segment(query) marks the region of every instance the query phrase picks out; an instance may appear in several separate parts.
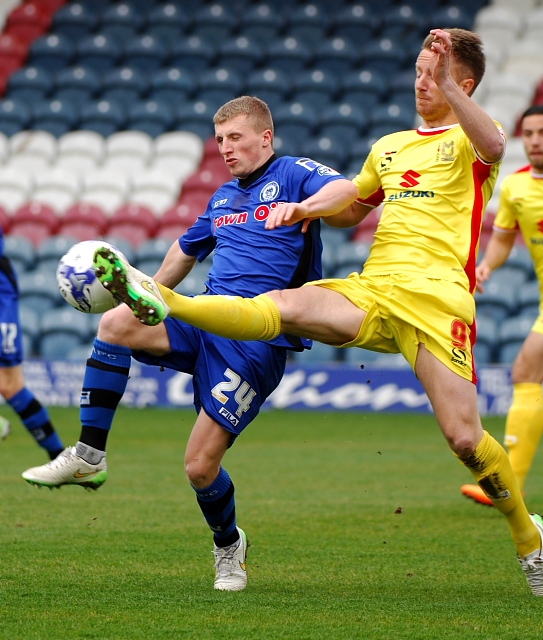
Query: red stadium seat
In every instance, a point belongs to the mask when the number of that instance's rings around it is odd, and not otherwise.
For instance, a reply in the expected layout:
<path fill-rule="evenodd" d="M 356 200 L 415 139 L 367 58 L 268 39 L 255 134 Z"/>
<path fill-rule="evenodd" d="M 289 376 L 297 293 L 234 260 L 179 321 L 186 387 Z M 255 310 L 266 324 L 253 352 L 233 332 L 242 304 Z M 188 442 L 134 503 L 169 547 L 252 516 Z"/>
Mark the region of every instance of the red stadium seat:
<path fill-rule="evenodd" d="M 226 181 L 224 178 L 224 173 L 220 170 L 213 168 L 201 170 L 189 177 L 182 185 L 181 192 L 180 201 L 189 194 L 206 194 L 208 200 L 215 191 Z"/>
<path fill-rule="evenodd" d="M 23 236 L 31 240 L 36 247 L 44 240 L 57 232 L 59 225 L 59 218 L 56 212 L 50 207 L 44 204 L 36 202 L 30 202 L 17 209 L 13 215 L 11 221 L 10 234 Z"/>
<path fill-rule="evenodd" d="M 14 8 L 9 14 L 6 21 L 5 33 L 16 37 L 23 43 L 29 44 L 48 30 L 51 24 L 53 11 L 44 3 L 30 0 Z"/>
<path fill-rule="evenodd" d="M 371 243 L 380 218 L 381 211 L 379 208 L 371 211 L 362 222 L 357 225 L 353 233 L 352 240 Z"/>
<path fill-rule="evenodd" d="M 209 198 L 207 195 L 192 194 L 192 195 L 183 197 L 175 206 L 166 211 L 160 219 L 157 233 L 157 237 L 172 239 L 182 236 L 186 231 L 206 209 Z"/>
<path fill-rule="evenodd" d="M 8 232 L 11 225 L 11 219 L 6 209 L 0 206 L 0 228 L 5 235 Z"/>
<path fill-rule="evenodd" d="M 108 235 L 128 240 L 135 248 L 143 242 L 154 236 L 157 229 L 158 223 L 152 211 L 147 207 L 133 203 L 129 203 L 116 210 L 111 217 Z"/>
<path fill-rule="evenodd" d="M 4 33 L 0 35 L 0 75 L 7 78 L 14 71 L 21 67 L 27 55 L 28 51 L 27 45 L 14 35 Z"/>
<path fill-rule="evenodd" d="M 97 239 L 106 234 L 109 224 L 109 220 L 103 209 L 95 205 L 87 203 L 76 203 L 65 212 L 60 221 L 59 234 L 72 236 L 79 239 L 80 241 Z"/>

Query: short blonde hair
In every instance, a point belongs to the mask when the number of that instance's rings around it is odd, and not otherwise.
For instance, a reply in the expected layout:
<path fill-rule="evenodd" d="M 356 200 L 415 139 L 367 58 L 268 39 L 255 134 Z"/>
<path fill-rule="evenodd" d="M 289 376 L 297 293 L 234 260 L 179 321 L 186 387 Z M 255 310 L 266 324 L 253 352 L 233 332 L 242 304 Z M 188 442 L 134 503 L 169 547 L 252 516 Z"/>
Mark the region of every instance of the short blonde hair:
<path fill-rule="evenodd" d="M 213 124 L 221 124 L 240 115 L 244 115 L 250 118 L 253 128 L 259 133 L 267 129 L 274 131 L 273 119 L 268 105 L 262 100 L 253 96 L 242 96 L 229 101 L 221 106 L 215 114 L 213 120 Z"/>

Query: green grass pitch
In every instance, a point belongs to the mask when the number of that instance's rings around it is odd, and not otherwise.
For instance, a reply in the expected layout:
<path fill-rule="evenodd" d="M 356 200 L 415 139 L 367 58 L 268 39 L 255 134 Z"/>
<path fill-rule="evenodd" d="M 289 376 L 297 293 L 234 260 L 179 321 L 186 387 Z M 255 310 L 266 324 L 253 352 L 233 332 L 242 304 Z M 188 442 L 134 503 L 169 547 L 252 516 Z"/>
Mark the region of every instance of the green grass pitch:
<path fill-rule="evenodd" d="M 212 541 L 183 472 L 183 450 L 195 416 L 191 410 L 122 409 L 118 413 L 108 446 L 109 481 L 95 494 L 74 486 L 52 491 L 28 486 L 19 475 L 26 468 L 46 461 L 44 456 L 14 418 L 12 436 L 0 444 L 0 640 L 257 640 L 296 639 L 476 640 L 541 639 L 543 635 L 543 600 L 531 596 L 517 561 L 505 519 L 492 508 L 478 506 L 462 497 L 458 487 L 472 478 L 449 451 L 432 416 L 413 414 L 316 413 L 271 411 L 262 414 L 228 453 L 224 464 L 236 484 L 238 521 L 253 542 L 248 555 L 249 586 L 243 593 L 214 592 Z M 543 511 L 543 457 L 538 455 L 526 487 L 528 508 Z M 74 444 L 79 433 L 77 409 L 51 409 L 51 415 L 67 444 Z M 486 428 L 501 441 L 505 420 L 498 418 L 485 421 Z M 2 414 L 13 418 L 7 407 Z"/>

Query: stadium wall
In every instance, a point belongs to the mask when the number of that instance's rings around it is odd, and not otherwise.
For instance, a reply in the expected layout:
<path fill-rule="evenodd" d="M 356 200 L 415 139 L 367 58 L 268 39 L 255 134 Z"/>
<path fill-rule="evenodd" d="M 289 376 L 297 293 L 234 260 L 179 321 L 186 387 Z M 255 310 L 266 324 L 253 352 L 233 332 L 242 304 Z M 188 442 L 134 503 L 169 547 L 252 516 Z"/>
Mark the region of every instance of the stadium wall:
<path fill-rule="evenodd" d="M 405 369 L 385 369 L 344 365 L 303 367 L 290 365 L 279 387 L 266 402 L 265 409 L 317 410 L 343 410 L 367 412 L 432 412 L 427 396 L 412 371 Z M 128 386 L 122 402 L 126 406 L 142 408 L 148 406 L 173 407 L 192 407 L 192 376 L 185 374 L 145 365 L 133 361 Z M 85 366 L 84 362 L 49 361 L 38 359 L 25 361 L 24 367 L 27 385 L 46 406 L 78 406 Z M 509 408 L 512 396 L 511 370 L 509 366 L 496 365 L 483 367 L 478 370 L 479 384 L 479 404 L 481 415 L 505 415 Z"/>

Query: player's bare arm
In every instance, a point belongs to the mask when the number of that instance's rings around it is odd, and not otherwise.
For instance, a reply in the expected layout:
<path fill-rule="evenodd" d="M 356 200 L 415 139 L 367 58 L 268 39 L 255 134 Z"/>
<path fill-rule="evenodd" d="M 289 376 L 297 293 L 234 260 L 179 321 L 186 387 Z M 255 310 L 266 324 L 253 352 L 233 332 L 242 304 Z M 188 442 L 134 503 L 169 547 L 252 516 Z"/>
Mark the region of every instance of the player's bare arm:
<path fill-rule="evenodd" d="M 451 57 L 452 46 L 450 34 L 440 29 L 434 29 L 429 32 L 434 35 L 435 39 L 431 46 L 432 54 L 429 64 L 429 70 L 433 80 L 447 101 L 457 121 L 470 140 L 480 157 L 485 161 L 491 163 L 499 161 L 503 156 L 505 149 L 505 140 L 490 116 L 470 98 L 475 82 L 470 78 L 461 79 L 459 71 Z"/>
<path fill-rule="evenodd" d="M 355 201 L 338 214 L 324 218 L 325 223 L 329 226 L 337 228 L 349 228 L 355 226 L 365 219 L 370 212 L 375 208 L 370 205 L 363 204 L 359 202 Z"/>
<path fill-rule="evenodd" d="M 307 218 L 315 218 L 332 216 L 341 212 L 354 202 L 358 196 L 358 191 L 356 187 L 349 179 L 339 179 L 324 186 L 315 194 L 300 203 L 283 203 L 278 205 L 270 214 L 266 222 L 266 229 L 271 230 L 283 225 L 291 226 Z"/>
<path fill-rule="evenodd" d="M 188 255 L 183 252 L 177 240 L 176 239 L 168 251 L 161 266 L 154 277 L 155 280 L 168 287 L 173 289 L 190 273 L 196 262 L 196 258 Z"/>

